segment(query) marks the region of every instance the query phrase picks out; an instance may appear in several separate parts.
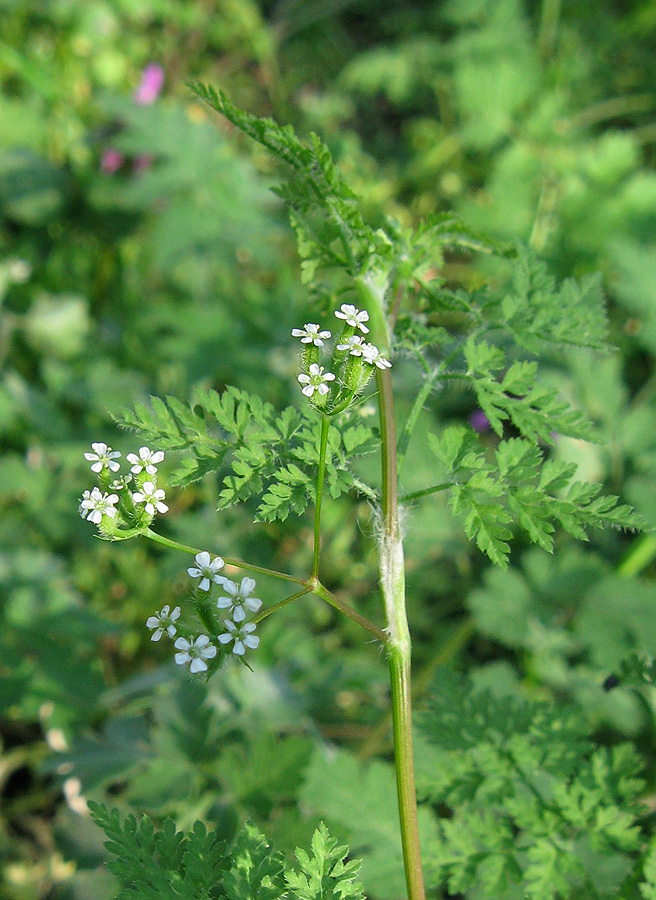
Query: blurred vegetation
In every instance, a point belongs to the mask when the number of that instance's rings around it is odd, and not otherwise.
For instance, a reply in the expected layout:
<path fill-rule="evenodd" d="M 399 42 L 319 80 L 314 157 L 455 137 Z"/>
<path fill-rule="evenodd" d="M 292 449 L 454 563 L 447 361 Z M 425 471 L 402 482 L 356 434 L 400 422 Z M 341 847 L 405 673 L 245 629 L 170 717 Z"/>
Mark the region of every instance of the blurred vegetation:
<path fill-rule="evenodd" d="M 295 365 L 288 332 L 308 317 L 293 239 L 271 184 L 270 162 L 237 138 L 195 101 L 183 82 L 194 77 L 222 86 L 241 106 L 321 133 L 374 220 L 387 214 L 409 223 L 430 212 L 455 208 L 471 226 L 533 246 L 560 277 L 602 272 L 616 350 L 605 358 L 577 352 L 553 365 L 553 384 L 591 414 L 603 438 L 600 446 L 559 439 L 554 453 L 577 462 L 581 477 L 604 481 L 656 527 L 656 4 L 650 0 L 623 3 L 498 0 L 393 3 L 386 0 L 0 0 L 0 741 L 2 900 L 106 900 L 113 891 L 99 831 L 85 813 L 85 797 L 188 824 L 201 817 L 229 840 L 248 817 L 285 851 L 307 843 L 321 818 L 363 858 L 367 895 L 387 900 L 402 896 L 400 860 L 382 841 L 395 828 L 385 665 L 353 626 L 312 601 L 285 610 L 264 625 L 254 673 L 233 666 L 207 686 L 192 683 L 158 654 L 143 623 L 156 608 L 175 601 L 185 576 L 179 556 L 135 542 L 112 546 L 97 542 L 75 509 L 90 480 L 83 452 L 94 439 L 129 452 L 136 438 L 117 429 L 111 415 L 154 394 L 188 399 L 194 387 L 255 389 L 274 404 L 296 403 Z M 554 557 L 515 541 L 510 569 L 494 571 L 462 534 L 437 496 L 415 504 L 407 520 L 408 577 L 418 700 L 436 671 L 453 663 L 493 693 L 575 705 L 602 745 L 631 739 L 644 762 L 646 810 L 655 809 L 653 757 L 656 720 L 653 687 L 603 686 L 632 652 L 656 654 L 655 541 L 607 532 L 583 547 L 560 535 Z M 272 565 L 302 569 L 312 555 L 309 520 L 254 526 L 243 510 L 215 513 L 218 486 L 209 479 L 175 493 L 165 527 L 177 539 Z M 343 498 L 325 504 L 325 580 L 377 622 L 376 576 L 367 505 Z M 380 758 L 361 775 L 359 806 L 335 808 L 324 749 L 334 744 L 355 782 L 358 761 Z M 465 395 L 437 394 L 428 403 L 422 423 L 466 421 L 476 410 Z M 475 287 L 486 274 L 479 262 L 453 256 L 446 272 Z M 406 491 L 428 484 L 431 464 L 409 446 Z M 403 404 L 413 399 L 417 378 L 401 358 L 394 370 Z M 159 65 L 165 78 L 158 97 L 143 81 Z M 278 586 L 262 582 L 265 603 L 280 599 Z M 420 769 L 432 759 L 419 743 Z"/>

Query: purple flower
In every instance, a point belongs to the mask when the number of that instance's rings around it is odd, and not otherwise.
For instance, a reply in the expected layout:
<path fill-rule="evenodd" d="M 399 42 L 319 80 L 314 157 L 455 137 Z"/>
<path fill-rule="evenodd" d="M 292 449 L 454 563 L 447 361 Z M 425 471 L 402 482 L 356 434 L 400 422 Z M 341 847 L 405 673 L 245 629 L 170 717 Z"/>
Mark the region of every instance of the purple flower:
<path fill-rule="evenodd" d="M 149 105 L 155 102 L 159 95 L 163 86 L 165 73 L 163 68 L 159 65 L 150 63 L 144 68 L 139 85 L 136 90 L 133 98 L 135 103 L 141 105 Z"/>
<path fill-rule="evenodd" d="M 104 174 L 111 175 L 115 173 L 122 165 L 124 161 L 124 155 L 119 151 L 111 148 L 104 151 L 101 157 L 100 164 L 100 169 Z"/>
<path fill-rule="evenodd" d="M 490 422 L 482 409 L 477 409 L 469 415 L 469 423 L 476 432 L 485 432 L 491 429 Z"/>

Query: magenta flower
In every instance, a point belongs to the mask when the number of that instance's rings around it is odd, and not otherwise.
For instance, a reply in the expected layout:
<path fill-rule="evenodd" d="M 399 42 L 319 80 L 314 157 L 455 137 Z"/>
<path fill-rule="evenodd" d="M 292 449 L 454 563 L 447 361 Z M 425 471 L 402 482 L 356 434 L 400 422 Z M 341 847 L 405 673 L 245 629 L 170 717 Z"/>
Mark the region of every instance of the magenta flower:
<path fill-rule="evenodd" d="M 135 103 L 141 105 L 149 105 L 155 102 L 159 95 L 163 86 L 165 74 L 163 68 L 157 64 L 148 64 L 142 72 L 140 83 L 136 90 L 133 98 Z"/>
<path fill-rule="evenodd" d="M 120 151 L 111 148 L 104 151 L 101 157 L 100 164 L 100 169 L 104 174 L 111 175 L 115 173 L 122 165 L 124 161 L 124 156 Z"/>

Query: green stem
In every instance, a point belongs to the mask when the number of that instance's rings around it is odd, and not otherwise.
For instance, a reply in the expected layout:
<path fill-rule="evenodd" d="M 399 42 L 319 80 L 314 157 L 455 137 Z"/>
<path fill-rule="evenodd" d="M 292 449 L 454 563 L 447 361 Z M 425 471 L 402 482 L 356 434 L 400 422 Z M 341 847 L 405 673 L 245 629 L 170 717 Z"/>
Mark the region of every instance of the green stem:
<path fill-rule="evenodd" d="M 414 401 L 398 440 L 397 449 L 398 471 L 401 471 L 409 443 L 411 437 L 419 417 L 435 383 L 439 379 L 440 370 L 438 369 L 428 375 Z"/>
<path fill-rule="evenodd" d="M 411 642 L 405 606 L 405 578 L 403 545 L 398 518 L 398 467 L 392 384 L 389 370 L 377 371 L 380 411 L 380 426 L 382 445 L 382 498 L 383 532 L 380 539 L 379 558 L 380 582 L 389 638 L 387 646 L 391 680 L 394 751 L 401 832 L 407 889 L 409 900 L 424 900 L 425 894 L 419 837 L 413 751 L 411 691 Z"/>
<path fill-rule="evenodd" d="M 306 584 L 303 580 L 278 571 L 244 562 L 238 559 L 226 557 L 222 557 L 226 564 L 283 580 L 302 585 Z M 148 528 L 142 534 L 151 540 L 164 546 L 194 555 L 202 552 L 200 549 L 188 546 L 169 538 L 164 537 Z"/>
<path fill-rule="evenodd" d="M 647 567 L 653 561 L 656 556 L 656 537 L 652 534 L 645 534 L 640 537 L 632 546 L 629 551 L 618 566 L 616 570 L 617 574 L 623 577 L 631 577 L 637 575 Z"/>
<path fill-rule="evenodd" d="M 424 489 L 413 492 L 404 495 L 399 499 L 403 502 L 413 500 L 453 487 L 453 482 L 445 482 L 436 484 Z"/>
<path fill-rule="evenodd" d="M 320 442 L 319 462 L 317 475 L 316 498 L 314 524 L 314 548 L 313 559 L 312 578 L 318 578 L 320 558 L 320 530 L 321 508 L 325 470 L 328 435 L 330 424 L 330 419 L 326 414 L 322 415 Z"/>
<path fill-rule="evenodd" d="M 444 666 L 453 660 L 470 639 L 474 632 L 474 627 L 471 620 L 467 620 L 457 628 L 444 645 L 440 647 L 428 663 L 414 680 L 412 687 L 412 697 L 414 701 L 428 689 L 437 668 Z M 373 729 L 359 750 L 358 757 L 363 762 L 380 752 L 388 732 L 392 715 L 390 710 Z"/>
<path fill-rule="evenodd" d="M 382 643 L 387 643 L 388 639 L 387 633 L 376 626 L 363 616 L 346 604 L 319 582 L 312 583 L 308 582 L 308 589 L 331 606 L 339 611 L 368 631 Z"/>
<path fill-rule="evenodd" d="M 307 587 L 302 590 L 295 593 L 287 597 L 253 617 L 251 621 L 255 624 L 259 623 L 270 615 L 292 602 L 310 593 L 310 588 Z"/>

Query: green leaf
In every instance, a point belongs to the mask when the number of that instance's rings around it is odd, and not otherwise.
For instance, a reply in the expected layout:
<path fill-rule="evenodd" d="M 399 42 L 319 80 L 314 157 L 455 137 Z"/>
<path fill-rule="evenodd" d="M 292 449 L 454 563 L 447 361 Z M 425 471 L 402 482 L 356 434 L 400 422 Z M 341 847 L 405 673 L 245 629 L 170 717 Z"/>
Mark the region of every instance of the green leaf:
<path fill-rule="evenodd" d="M 326 819 L 338 832 L 348 838 L 352 851 L 362 857 L 361 876 L 366 890 L 383 900 L 394 900 L 405 893 L 405 884 L 393 765 L 374 760 L 366 766 L 361 766 L 353 755 L 345 751 L 332 752 L 330 758 L 322 750 L 318 750 L 307 771 L 305 785 L 301 793 L 301 800 L 304 805 Z M 422 841 L 428 843 L 434 835 L 434 820 L 428 809 L 422 808 L 419 819 Z"/>
<path fill-rule="evenodd" d="M 488 458 L 479 438 L 472 430 L 460 425 L 446 427 L 439 437 L 430 434 L 428 440 L 430 448 L 444 466 L 446 478 L 452 480 L 450 506 L 454 514 L 463 517 L 465 533 L 497 565 L 503 568 L 507 565 L 512 535 L 511 526 L 514 522 L 525 531 L 531 540 L 548 552 L 553 552 L 553 537 L 556 523 L 578 538 L 587 540 L 585 527 L 608 527 L 641 528 L 645 523 L 628 505 L 618 505 L 618 498 L 611 495 L 600 495 L 601 486 L 572 481 L 576 467 L 561 462 L 545 461 L 539 448 L 523 439 L 513 438 L 499 443 L 493 458 Z"/>
<path fill-rule="evenodd" d="M 643 782 L 637 776 L 641 765 L 633 747 L 627 744 L 597 749 L 587 739 L 585 724 L 578 711 L 528 701 L 519 695 L 472 688 L 471 683 L 445 671 L 436 677 L 432 698 L 418 718 L 419 733 L 440 751 L 439 769 L 432 778 L 430 770 L 422 766 L 422 790 L 447 813 L 439 822 L 439 836 L 426 850 L 427 866 L 436 890 L 447 885 L 450 892 L 494 900 L 521 896 L 537 900 L 563 900 L 570 897 L 624 896 L 622 889 L 634 870 L 634 855 L 641 842 L 638 820 Z M 594 863 L 603 857 L 604 878 Z"/>
<path fill-rule="evenodd" d="M 345 862 L 348 851 L 347 846 L 338 846 L 336 840 L 331 838 L 324 823 L 321 823 L 313 835 L 311 845 L 312 855 L 297 847 L 296 856 L 301 872 L 286 872 L 285 878 L 292 895 L 299 900 L 345 900 L 349 898 L 356 900 L 364 900 L 361 886 L 355 879 L 360 867 L 360 862 L 356 860 Z"/>
<path fill-rule="evenodd" d="M 484 311 L 485 318 L 491 323 L 508 331 L 517 344 L 538 355 L 546 345 L 556 345 L 592 348 L 598 351 L 606 351 L 607 322 L 600 275 L 587 275 L 580 282 L 570 279 L 557 288 L 544 263 L 526 248 L 518 247 L 516 259 L 512 263 L 510 288 L 498 295 L 489 296 Z"/>

